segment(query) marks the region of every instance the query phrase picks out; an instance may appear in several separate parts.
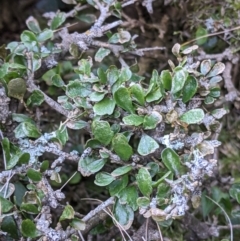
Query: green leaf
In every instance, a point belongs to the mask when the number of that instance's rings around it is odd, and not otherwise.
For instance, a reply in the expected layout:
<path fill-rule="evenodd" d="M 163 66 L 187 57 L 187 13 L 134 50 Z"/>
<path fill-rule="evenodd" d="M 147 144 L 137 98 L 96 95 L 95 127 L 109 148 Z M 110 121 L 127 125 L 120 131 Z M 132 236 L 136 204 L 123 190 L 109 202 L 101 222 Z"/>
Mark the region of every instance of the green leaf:
<path fill-rule="evenodd" d="M 191 110 L 190 110 L 186 112 L 182 115 L 181 115 L 179 119 L 184 122 L 188 124 L 196 124 L 202 121 L 204 117 L 204 111 L 201 109 L 193 109 Z"/>
<path fill-rule="evenodd" d="M 23 220 L 21 226 L 21 232 L 25 237 L 34 238 L 38 236 L 39 234 L 33 221 L 29 219 L 25 219 L 27 220 Z"/>
<path fill-rule="evenodd" d="M 8 84 L 7 83 L 8 92 L 8 96 L 18 99 L 18 100 L 22 101 L 25 94 L 27 88 L 26 85 L 26 81 L 21 78 L 18 78 L 10 80 Z"/>
<path fill-rule="evenodd" d="M 34 122 L 31 118 L 24 114 L 12 113 L 12 119 L 17 122 L 32 122 L 34 125 Z"/>
<path fill-rule="evenodd" d="M 40 137 L 41 134 L 37 128 L 33 123 L 29 122 L 21 122 L 16 128 L 14 131 L 16 139 L 17 138 L 23 138 L 25 137 L 36 138 Z"/>
<path fill-rule="evenodd" d="M 92 64 L 92 60 L 91 57 L 88 57 L 88 59 L 82 59 L 78 61 L 78 66 L 79 66 L 76 70 L 75 68 L 75 72 L 82 75 L 86 75 L 86 76 L 90 77 Z"/>
<path fill-rule="evenodd" d="M 132 96 L 134 100 L 136 100 L 139 104 L 143 106 L 145 103 L 145 94 L 143 89 L 141 85 L 139 84 L 133 84 L 132 86 L 131 84 L 130 91 Z"/>
<path fill-rule="evenodd" d="M 53 31 L 50 29 L 46 29 L 42 31 L 42 32 L 38 34 L 37 39 L 39 42 L 43 42 L 53 37 Z"/>
<path fill-rule="evenodd" d="M 114 98 L 118 106 L 127 111 L 131 113 L 132 115 L 135 112 L 130 95 L 130 94 L 127 88 L 123 87 L 119 87 L 114 94 Z"/>
<path fill-rule="evenodd" d="M 62 12 L 58 12 L 54 17 L 51 22 L 51 25 L 50 26 L 52 30 L 55 30 L 56 29 L 65 22 L 66 18 L 66 14 Z"/>
<path fill-rule="evenodd" d="M 153 112 L 149 115 L 147 115 L 144 117 L 143 126 L 145 130 L 149 129 L 153 129 L 156 128 L 157 124 L 158 124 L 162 121 L 162 117 L 161 114 L 156 111 L 151 111 Z"/>
<path fill-rule="evenodd" d="M 151 91 L 151 92 L 146 95 L 146 100 L 147 102 L 151 102 L 159 100 L 162 96 L 162 92 L 161 92 L 160 88 L 157 88 Z"/>
<path fill-rule="evenodd" d="M 69 219 L 73 219 L 74 217 L 75 212 L 72 206 L 70 205 L 66 205 L 61 216 L 60 217 L 59 221 L 67 220 Z"/>
<path fill-rule="evenodd" d="M 182 95 L 182 99 L 183 103 L 185 103 L 189 101 L 194 96 L 197 91 L 198 86 L 198 82 L 197 82 L 196 78 L 190 75 L 189 75 L 187 79 L 183 88 Z"/>
<path fill-rule="evenodd" d="M 235 183 L 237 184 L 233 184 L 229 191 L 230 196 L 233 198 L 240 204 L 240 183 Z"/>
<path fill-rule="evenodd" d="M 115 107 L 116 104 L 114 100 L 107 97 L 105 98 L 99 102 L 94 105 L 93 109 L 95 114 L 98 115 L 111 115 L 113 112 L 115 108 Z"/>
<path fill-rule="evenodd" d="M 86 223 L 80 219 L 76 218 L 75 218 L 71 221 L 70 226 L 72 226 L 74 229 L 78 230 L 82 231 L 80 230 L 85 230 L 86 226 Z"/>
<path fill-rule="evenodd" d="M 38 207 L 36 205 L 29 203 L 22 203 L 20 207 L 20 210 L 30 214 L 38 214 L 39 212 Z"/>
<path fill-rule="evenodd" d="M 127 31 L 123 31 L 125 30 L 120 29 L 119 34 L 119 41 L 118 39 L 119 43 L 123 44 L 130 41 L 131 37 L 131 34 Z"/>
<path fill-rule="evenodd" d="M 10 211 L 13 207 L 14 206 L 11 202 L 4 198 L 0 196 L 0 203 L 1 209 L 1 213 L 6 213 Z"/>
<path fill-rule="evenodd" d="M 105 121 L 94 121 L 92 124 L 92 131 L 95 139 L 99 141 L 104 145 L 108 145 L 111 141 L 113 137 L 114 133 L 111 129 L 109 123 Z"/>
<path fill-rule="evenodd" d="M 204 60 L 201 62 L 200 69 L 201 74 L 205 75 L 204 76 L 208 74 L 211 69 L 212 66 L 211 61 L 212 60 Z"/>
<path fill-rule="evenodd" d="M 157 198 L 166 198 L 169 192 L 170 192 L 170 188 L 169 184 L 168 184 L 164 182 L 163 182 L 159 184 L 157 188 Z"/>
<path fill-rule="evenodd" d="M 150 197 L 151 194 L 153 190 L 152 189 L 152 180 L 151 176 L 149 172 L 146 168 L 140 168 L 137 175 L 136 176 L 137 186 L 138 184 L 139 189 L 144 196 Z"/>
<path fill-rule="evenodd" d="M 1 223 L 1 231 L 6 232 L 10 235 L 9 236 L 15 240 L 19 240 L 18 231 L 18 229 L 15 221 L 12 216 L 7 216 L 5 217 L 4 217 Z"/>
<path fill-rule="evenodd" d="M 78 80 L 73 80 L 75 81 L 69 81 L 69 83 L 66 88 L 66 95 L 70 97 L 70 98 L 81 97 L 86 97 L 90 95 L 92 91 L 90 85 L 86 83 L 82 83 Z"/>
<path fill-rule="evenodd" d="M 164 164 L 171 172 L 175 173 L 176 176 L 179 176 L 182 171 L 182 167 L 181 165 L 180 158 L 176 152 L 170 148 L 166 148 L 162 151 L 161 156 L 162 160 Z"/>
<path fill-rule="evenodd" d="M 173 94 L 175 94 L 180 91 L 184 87 L 185 81 L 186 81 L 188 76 L 188 72 L 185 70 L 181 68 L 177 70 L 176 69 L 176 73 L 175 71 L 172 81 L 171 92 Z"/>
<path fill-rule="evenodd" d="M 208 77 L 213 77 L 218 75 L 222 73 L 223 72 L 225 68 L 225 64 L 221 62 L 217 62 L 219 63 L 216 63 L 208 74 L 207 77 L 210 78 Z"/>
<path fill-rule="evenodd" d="M 216 98 L 218 98 L 220 95 L 220 89 L 217 85 L 217 87 L 214 87 L 210 89 L 209 97 L 210 96 Z"/>
<path fill-rule="evenodd" d="M 126 161 L 128 161 L 131 156 L 133 155 L 133 151 L 131 146 L 128 144 L 128 140 L 123 134 L 119 133 L 115 135 L 112 141 L 112 145 L 114 150 L 119 157 L 123 160 Z"/>
<path fill-rule="evenodd" d="M 100 47 L 95 55 L 95 61 L 100 62 L 107 56 L 112 52 L 108 49 L 101 47 L 101 49 Z"/>
<path fill-rule="evenodd" d="M 167 90 L 171 90 L 172 82 L 172 78 L 171 74 L 169 70 L 163 70 L 161 73 L 160 77 L 161 83 L 162 81 L 163 87 Z"/>
<path fill-rule="evenodd" d="M 40 173 L 41 171 L 42 173 L 46 171 L 49 167 L 49 161 L 45 160 L 41 163 L 40 169 Z"/>
<path fill-rule="evenodd" d="M 110 175 L 112 174 L 110 174 L 106 172 L 102 172 L 98 173 L 95 177 L 95 179 L 94 183 L 99 186 L 106 186 L 113 182 L 116 179 Z"/>
<path fill-rule="evenodd" d="M 28 30 L 25 30 L 25 32 L 24 30 L 20 36 L 21 41 L 24 42 L 30 42 L 37 41 L 36 35 L 32 32 Z"/>
<path fill-rule="evenodd" d="M 77 121 L 73 120 L 70 120 L 70 121 L 66 123 L 67 127 L 71 129 L 78 130 L 82 129 L 88 126 L 89 125 L 88 122 L 87 122 L 80 120 L 75 120 Z"/>
<path fill-rule="evenodd" d="M 34 90 L 30 96 L 27 101 L 27 105 L 36 106 L 40 106 L 44 101 L 44 96 L 42 92 L 38 90 Z"/>
<path fill-rule="evenodd" d="M 118 80 L 119 76 L 119 70 L 115 67 L 117 66 L 110 66 L 107 71 L 107 76 L 108 82 L 111 86 Z"/>
<path fill-rule="evenodd" d="M 132 73 L 130 69 L 128 68 L 130 67 L 123 67 L 120 72 L 119 80 L 121 84 L 122 83 L 123 83 L 131 79 Z"/>
<path fill-rule="evenodd" d="M 196 32 L 196 38 L 200 38 L 198 39 L 197 40 L 197 45 L 204 45 L 202 44 L 206 43 L 207 39 L 207 37 L 202 37 L 204 36 L 208 34 L 208 33 L 207 29 L 203 28 L 204 27 L 199 27 Z"/>
<path fill-rule="evenodd" d="M 68 133 L 67 129 L 65 125 L 61 125 L 60 127 L 59 125 L 59 129 L 55 131 L 56 137 L 60 144 L 64 146 L 68 140 L 69 139 L 68 134 Z"/>
<path fill-rule="evenodd" d="M 117 195 L 118 199 L 119 197 L 119 201 L 121 204 L 125 204 L 129 205 L 135 212 L 138 208 L 137 201 L 138 196 L 138 192 L 136 187 L 134 186 L 128 186 L 120 191 Z"/>
<path fill-rule="evenodd" d="M 31 16 L 26 20 L 26 24 L 29 29 L 30 30 L 35 33 L 37 34 L 41 32 L 41 31 L 38 21 L 32 16 Z"/>
<path fill-rule="evenodd" d="M 89 176 L 97 172 L 102 169 L 106 162 L 106 159 L 97 159 L 96 161 L 96 158 L 90 157 L 86 156 L 88 157 L 82 158 L 80 159 L 78 165 L 78 171 L 84 176 Z"/>
<path fill-rule="evenodd" d="M 128 175 L 123 175 L 125 176 L 121 176 L 115 180 L 110 184 L 109 184 L 108 188 L 109 186 L 109 192 L 111 196 L 114 196 L 127 186 L 128 182 Z"/>
<path fill-rule="evenodd" d="M 145 156 L 150 154 L 156 151 L 159 147 L 158 143 L 152 138 L 149 136 L 145 134 L 143 134 L 141 138 L 139 143 L 138 148 L 137 150 L 140 155 Z"/>
<path fill-rule="evenodd" d="M 137 200 L 137 205 L 140 207 L 147 208 L 150 204 L 150 199 L 147 197 L 139 197 Z"/>
<path fill-rule="evenodd" d="M 27 171 L 27 175 L 32 181 L 37 182 L 41 181 L 42 177 L 42 174 L 40 172 L 35 170 L 31 168 L 30 167 Z"/>
<path fill-rule="evenodd" d="M 52 79 L 52 84 L 58 87 L 63 87 L 65 84 L 60 75 L 58 74 L 56 74 L 52 76 L 51 81 Z"/>
<path fill-rule="evenodd" d="M 16 193 L 15 186 L 11 183 L 7 184 L 9 185 L 1 184 L 0 182 L 0 196 L 5 198 L 9 198 L 14 192 L 15 191 Z"/>
<path fill-rule="evenodd" d="M 107 75 L 102 68 L 98 68 L 97 73 L 100 80 L 101 85 L 102 84 L 106 84 L 107 82 Z"/>
<path fill-rule="evenodd" d="M 152 178 L 153 177 L 159 172 L 159 165 L 157 163 L 153 162 L 149 162 L 146 166 L 147 167 L 149 172 Z"/>
<path fill-rule="evenodd" d="M 96 102 L 98 102 L 102 100 L 106 94 L 106 92 L 92 92 L 89 97 L 91 101 Z"/>
<path fill-rule="evenodd" d="M 144 117 L 143 116 L 139 116 L 135 114 L 133 114 L 123 117 L 123 119 L 122 119 L 124 123 L 124 124 L 132 126 L 138 126 L 142 124 L 144 119 Z"/>
<path fill-rule="evenodd" d="M 125 166 L 121 167 L 120 167 L 114 170 L 111 174 L 114 178 L 115 177 L 121 176 L 131 171 L 132 170 L 132 166 L 128 165 Z"/>
<path fill-rule="evenodd" d="M 93 24 L 96 20 L 96 15 L 92 14 L 88 14 L 84 13 L 86 14 L 81 14 L 76 16 L 77 19 L 81 20 L 81 21 L 89 24 Z"/>
<path fill-rule="evenodd" d="M 128 207 L 130 206 L 120 204 L 119 200 L 118 202 L 117 200 L 114 206 L 114 210 L 113 212 L 116 219 L 123 229 L 124 228 L 126 230 L 131 227 L 132 223 L 134 219 L 134 213 L 131 207 Z"/>

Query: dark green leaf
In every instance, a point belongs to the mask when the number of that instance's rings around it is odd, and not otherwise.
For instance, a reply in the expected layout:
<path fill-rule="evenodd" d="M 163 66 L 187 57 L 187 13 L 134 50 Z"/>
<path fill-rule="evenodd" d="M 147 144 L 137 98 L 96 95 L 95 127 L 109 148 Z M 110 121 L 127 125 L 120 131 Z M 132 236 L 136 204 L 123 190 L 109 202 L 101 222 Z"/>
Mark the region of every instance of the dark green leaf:
<path fill-rule="evenodd" d="M 31 238 L 34 238 L 38 236 L 39 235 L 35 225 L 33 221 L 29 219 L 25 219 L 27 220 L 23 220 L 21 226 L 21 231 L 23 235 L 23 236 Z"/>
<path fill-rule="evenodd" d="M 38 207 L 36 205 L 29 203 L 22 203 L 20 207 L 20 210 L 30 214 L 38 214 L 39 212 Z"/>
<path fill-rule="evenodd" d="M 42 174 L 40 172 L 35 170 L 31 168 L 30 167 L 27 171 L 27 175 L 32 181 L 37 182 L 41 181 L 42 177 Z"/>
<path fill-rule="evenodd" d="M 167 90 L 171 90 L 172 82 L 172 78 L 171 74 L 169 70 L 163 70 L 161 73 L 160 78 L 163 84 L 163 87 Z"/>
<path fill-rule="evenodd" d="M 10 81 L 7 86 L 8 90 L 8 96 L 18 99 L 21 101 L 22 101 L 25 94 L 27 88 L 26 85 L 26 81 L 21 78 L 18 78 L 14 79 L 10 80 Z"/>
<path fill-rule="evenodd" d="M 194 96 L 197 91 L 198 86 L 198 82 L 197 82 L 196 78 L 190 75 L 189 75 L 187 79 L 183 88 L 182 95 L 182 101 L 185 103 L 189 101 Z"/>
<path fill-rule="evenodd" d="M 44 173 L 42 172 L 45 172 L 49 167 L 49 161 L 45 160 L 41 163 L 40 172 Z"/>
<path fill-rule="evenodd" d="M 128 144 L 128 140 L 123 134 L 119 133 L 115 135 L 112 141 L 112 145 L 114 150 L 121 159 L 125 161 L 128 161 L 131 156 L 132 156 L 133 152 L 132 147 Z"/>
<path fill-rule="evenodd" d="M 102 84 L 106 84 L 107 82 L 107 75 L 102 68 L 98 68 L 97 73 L 100 80 L 101 85 Z"/>
<path fill-rule="evenodd" d="M 18 229 L 15 221 L 13 217 L 11 216 L 7 216 L 5 217 L 4 217 L 1 223 L 1 231 L 6 232 L 10 235 L 10 237 L 14 239 L 15 240 L 19 240 L 18 231 Z"/>
<path fill-rule="evenodd" d="M 125 176 L 122 176 L 112 182 L 109 186 L 109 192 L 111 196 L 114 196 L 127 186 L 128 182 L 128 175 L 123 175 Z"/>

